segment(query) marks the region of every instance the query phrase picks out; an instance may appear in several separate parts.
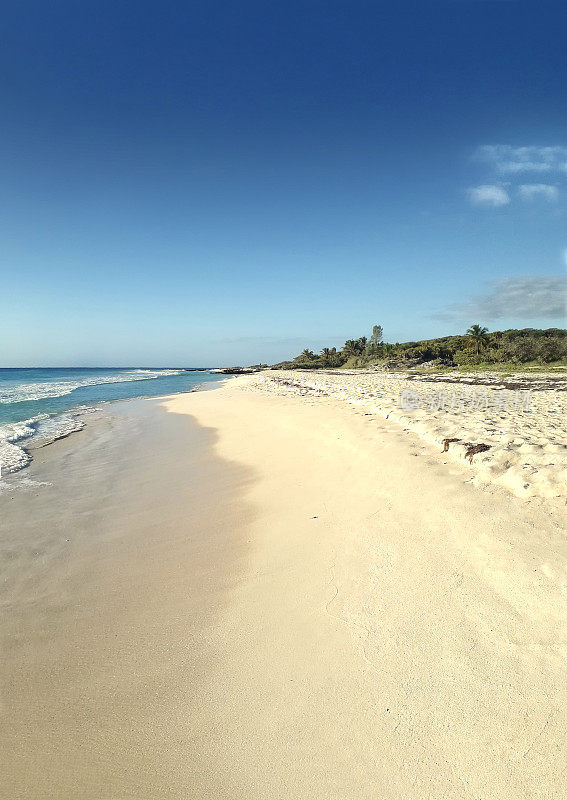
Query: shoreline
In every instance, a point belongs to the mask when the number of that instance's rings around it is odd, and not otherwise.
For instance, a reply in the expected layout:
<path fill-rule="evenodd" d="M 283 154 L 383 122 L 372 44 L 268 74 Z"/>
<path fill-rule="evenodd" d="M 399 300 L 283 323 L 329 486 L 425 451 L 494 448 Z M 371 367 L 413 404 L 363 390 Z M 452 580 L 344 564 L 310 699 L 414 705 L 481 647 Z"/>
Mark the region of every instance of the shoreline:
<path fill-rule="evenodd" d="M 9 513 L 1 519 L 3 564 L 11 577 L 3 589 L 2 766 L 10 797 L 99 800 L 103 797 L 257 800 L 284 793 L 294 800 L 362 799 L 413 800 L 417 796 L 452 800 L 561 798 L 565 768 L 567 632 L 562 608 L 567 550 L 561 509 L 541 498 L 519 499 L 500 486 L 470 484 L 470 470 L 391 421 L 333 397 L 259 391 L 254 376 L 225 383 L 214 392 L 194 392 L 114 404 L 110 416 L 40 453 L 29 474 L 53 485 L 0 500 Z"/>
<path fill-rule="evenodd" d="M 0 491 L 12 488 L 16 488 L 16 484 L 11 481 L 6 482 L 6 478 L 14 476 L 25 477 L 25 470 L 33 463 L 33 453 L 82 431 L 88 425 L 87 420 L 92 419 L 91 415 L 98 415 L 103 414 L 106 407 L 111 406 L 115 403 L 132 402 L 146 399 L 151 400 L 158 400 L 173 395 L 170 393 L 156 395 L 142 395 L 126 398 L 120 398 L 109 400 L 101 400 L 87 406 L 81 405 L 60 411 L 52 412 L 46 415 L 47 419 L 54 420 L 60 417 L 69 416 L 78 420 L 77 426 L 55 435 L 46 441 L 42 441 L 41 435 L 36 442 L 37 432 L 26 434 L 14 440 L 9 438 L 8 442 L 23 453 L 25 460 L 20 461 L 20 466 L 11 466 L 8 472 L 3 471 L 0 475 Z M 208 391 L 225 383 L 229 376 L 224 380 L 206 381 L 187 390 L 177 392 L 173 394 L 189 394 L 196 391 Z M 36 418 L 30 418 L 19 422 L 7 423 L 15 426 L 29 426 L 30 422 L 37 422 Z"/>
<path fill-rule="evenodd" d="M 495 413 L 483 426 L 479 424 L 479 413 L 472 421 L 471 437 L 461 434 L 462 423 L 453 412 L 452 419 L 442 420 L 448 410 L 464 413 L 468 391 L 472 406 L 464 417 L 471 419 L 477 389 L 482 389 L 485 399 L 477 395 L 478 411 L 488 411 L 490 403 L 494 402 L 495 411 L 512 411 L 512 403 L 519 403 L 518 410 L 524 412 L 534 391 L 547 399 L 546 413 L 551 402 L 557 404 L 551 411 L 567 417 L 567 377 L 550 375 L 543 370 L 530 374 L 521 370 L 508 377 L 491 373 L 447 373 L 385 372 L 337 369 L 333 370 L 265 370 L 245 374 L 227 375 L 224 379 L 204 383 L 180 392 L 103 401 L 88 409 L 71 409 L 60 413 L 83 417 L 96 416 L 113 404 L 147 399 L 156 401 L 222 387 L 232 378 L 238 378 L 242 386 L 278 393 L 310 393 L 314 396 L 333 396 L 341 402 L 367 408 L 372 413 L 392 421 L 402 429 L 415 434 L 424 442 L 441 447 L 448 460 L 461 462 L 467 458 L 474 470 L 473 480 L 476 484 L 500 485 L 520 498 L 541 497 L 554 504 L 567 499 L 567 446 L 560 438 L 552 441 L 539 439 L 535 447 L 520 429 L 514 435 L 500 436 L 500 441 L 493 442 L 490 436 L 506 417 Z M 15 487 L 15 480 L 26 486 L 26 471 L 33 461 L 33 453 L 84 429 L 88 421 L 81 420 L 80 426 L 44 443 L 35 444 L 32 436 L 28 446 L 18 445 L 30 460 L 20 468 L 0 477 L 0 491 Z M 436 396 L 446 399 L 448 391 L 454 400 L 457 390 L 461 396 L 461 408 L 432 407 L 425 413 L 427 402 Z M 542 428 L 541 413 L 528 428 Z M 421 398 L 416 408 L 410 406 L 413 398 Z M 410 407 L 403 408 L 404 394 L 409 399 Z M 509 404 L 503 409 L 497 405 L 503 402 L 499 395 Z M 479 432 L 489 443 L 480 442 Z M 541 468 L 550 461 L 549 469 Z M 554 426 L 561 431 L 561 422 Z"/>
<path fill-rule="evenodd" d="M 237 512 L 243 527 L 252 512 L 237 490 L 251 478 L 244 467 L 219 461 L 212 453 L 215 431 L 165 413 L 159 401 L 145 399 L 114 403 L 111 410 L 82 431 L 40 451 L 30 468 L 31 490 L 0 496 L 0 553 L 2 572 L 0 631 L 2 662 L 0 693 L 0 760 L 7 797 L 38 798 L 160 797 L 181 757 L 170 737 L 190 741 L 199 698 L 193 695 L 199 685 L 205 686 L 207 668 L 216 658 L 207 633 L 240 571 L 239 566 L 248 545 L 232 521 Z M 186 720 L 177 715 L 180 703 L 192 709 Z M 191 776 L 184 775 L 184 790 L 191 791 Z"/>

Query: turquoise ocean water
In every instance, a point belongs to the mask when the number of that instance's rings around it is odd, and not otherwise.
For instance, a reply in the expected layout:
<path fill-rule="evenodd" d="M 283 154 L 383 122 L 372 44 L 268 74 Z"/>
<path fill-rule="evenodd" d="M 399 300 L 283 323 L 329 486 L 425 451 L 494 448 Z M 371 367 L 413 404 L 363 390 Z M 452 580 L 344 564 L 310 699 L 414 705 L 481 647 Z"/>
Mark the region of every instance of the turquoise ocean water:
<path fill-rule="evenodd" d="M 133 368 L 64 368 L 0 369 L 0 465 L 2 474 L 15 472 L 25 467 L 31 460 L 25 449 L 33 440 L 37 443 L 47 444 L 84 427 L 87 415 L 104 403 L 124 399 L 165 395 L 196 390 L 205 384 L 219 381 L 224 377 L 200 371 L 188 371 L 177 369 Z"/>

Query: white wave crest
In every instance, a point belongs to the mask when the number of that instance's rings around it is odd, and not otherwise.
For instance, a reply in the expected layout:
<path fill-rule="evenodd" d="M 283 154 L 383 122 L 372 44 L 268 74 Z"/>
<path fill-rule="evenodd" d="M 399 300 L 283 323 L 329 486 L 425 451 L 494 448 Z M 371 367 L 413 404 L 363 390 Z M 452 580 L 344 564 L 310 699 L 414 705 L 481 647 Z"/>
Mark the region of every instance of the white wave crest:
<path fill-rule="evenodd" d="M 42 414 L 24 421 L 10 424 L 0 427 L 0 476 L 16 472 L 27 466 L 31 462 L 31 457 L 25 447 L 33 441 L 34 445 L 44 446 L 84 428 L 85 423 L 80 419 L 80 415 L 75 413 L 65 413 L 54 416 Z M 85 407 L 81 412 L 81 414 L 95 409 Z"/>
<path fill-rule="evenodd" d="M 82 387 L 145 380 L 152 380 L 160 377 L 181 374 L 182 370 L 150 370 L 136 369 L 115 374 L 86 377 L 75 380 L 63 380 L 50 382 L 19 384 L 17 386 L 0 388 L 0 403 L 7 404 L 29 401 L 34 401 L 67 395 Z"/>

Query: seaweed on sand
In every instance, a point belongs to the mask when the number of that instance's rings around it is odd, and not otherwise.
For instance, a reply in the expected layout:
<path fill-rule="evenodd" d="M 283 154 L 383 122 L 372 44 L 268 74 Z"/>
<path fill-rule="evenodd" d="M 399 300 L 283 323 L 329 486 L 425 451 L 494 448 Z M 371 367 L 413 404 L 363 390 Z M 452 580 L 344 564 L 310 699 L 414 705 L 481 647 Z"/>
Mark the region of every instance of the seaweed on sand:
<path fill-rule="evenodd" d="M 492 447 L 484 443 L 480 443 L 476 444 L 468 442 L 464 444 L 467 448 L 465 454 L 465 458 L 469 458 L 469 463 L 472 464 L 474 456 L 477 454 L 488 451 Z"/>

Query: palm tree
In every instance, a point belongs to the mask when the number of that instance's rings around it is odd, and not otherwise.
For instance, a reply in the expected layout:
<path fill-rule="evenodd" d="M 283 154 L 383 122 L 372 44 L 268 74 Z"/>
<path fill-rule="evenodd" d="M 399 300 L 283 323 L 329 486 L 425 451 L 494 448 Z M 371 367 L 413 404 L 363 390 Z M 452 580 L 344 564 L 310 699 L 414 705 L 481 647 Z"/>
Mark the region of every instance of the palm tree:
<path fill-rule="evenodd" d="M 488 339 L 488 329 L 477 324 L 473 324 L 466 332 L 475 346 L 476 355 L 478 356 L 481 346 L 487 345 Z"/>
<path fill-rule="evenodd" d="M 345 356 L 349 357 L 358 354 L 358 345 L 357 341 L 351 339 L 346 341 L 342 349 Z"/>
<path fill-rule="evenodd" d="M 321 352 L 321 356 L 322 362 L 326 365 L 328 365 L 330 361 L 331 355 L 331 351 L 328 347 L 324 347 Z"/>
<path fill-rule="evenodd" d="M 302 363 L 312 361 L 316 358 L 315 354 L 307 348 L 305 348 L 300 355 L 296 356 L 294 359 L 295 362 Z"/>

